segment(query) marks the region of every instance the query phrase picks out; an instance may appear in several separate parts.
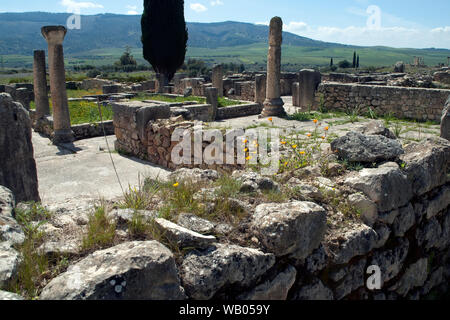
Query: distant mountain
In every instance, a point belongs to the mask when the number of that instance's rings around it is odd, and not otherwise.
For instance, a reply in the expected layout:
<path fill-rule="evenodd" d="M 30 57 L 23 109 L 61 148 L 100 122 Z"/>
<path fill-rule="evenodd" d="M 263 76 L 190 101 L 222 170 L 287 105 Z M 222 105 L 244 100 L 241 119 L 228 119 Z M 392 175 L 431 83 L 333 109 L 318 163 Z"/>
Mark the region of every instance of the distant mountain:
<path fill-rule="evenodd" d="M 70 65 L 88 64 L 97 65 L 107 65 L 116 62 L 127 46 L 134 48 L 132 52 L 139 63 L 147 63 L 142 56 L 140 16 L 134 15 L 99 14 L 81 17 L 81 30 L 69 30 L 64 43 L 66 62 Z M 269 30 L 267 26 L 228 21 L 217 23 L 188 23 L 189 38 L 187 58 L 200 58 L 210 65 L 217 62 L 228 63 L 243 63 L 259 70 L 265 67 L 267 56 L 267 47 Z M 283 32 L 283 57 L 282 61 L 284 70 L 297 70 L 302 67 L 323 66 L 330 64 L 330 58 L 334 59 L 335 63 L 345 59 L 351 61 L 355 50 L 360 56 L 362 66 L 392 66 L 396 61 L 412 62 L 414 56 L 423 57 L 429 66 L 447 62 L 450 50 L 440 49 L 400 49 L 385 47 L 359 47 L 318 41 L 285 32 Z M 0 13 L 0 55 L 5 66 L 17 68 L 32 66 L 32 54 L 34 49 L 46 49 L 47 45 L 40 32 L 42 25 L 65 25 L 70 13 L 29 12 L 27 13 Z"/>
<path fill-rule="evenodd" d="M 65 51 L 71 54 L 106 48 L 123 48 L 127 46 L 137 48 L 141 47 L 140 39 L 141 35 L 140 16 L 132 15 L 100 14 L 101 15 L 81 16 L 81 30 L 69 30 L 64 43 Z M 46 44 L 40 33 L 41 27 L 45 25 L 65 25 L 70 14 L 62 13 L 29 12 L 31 13 L 0 13 L 0 54 L 5 55 L 17 54 L 22 55 L 30 55 L 34 49 L 45 48 Z M 209 48 L 229 47 L 259 43 L 268 41 L 268 27 L 246 23 L 234 22 L 223 22 L 219 23 L 188 23 L 189 35 L 189 47 Z M 284 44 L 296 46 L 303 46 L 323 48 L 328 47 L 344 47 L 346 46 L 317 41 L 284 32 Z"/>

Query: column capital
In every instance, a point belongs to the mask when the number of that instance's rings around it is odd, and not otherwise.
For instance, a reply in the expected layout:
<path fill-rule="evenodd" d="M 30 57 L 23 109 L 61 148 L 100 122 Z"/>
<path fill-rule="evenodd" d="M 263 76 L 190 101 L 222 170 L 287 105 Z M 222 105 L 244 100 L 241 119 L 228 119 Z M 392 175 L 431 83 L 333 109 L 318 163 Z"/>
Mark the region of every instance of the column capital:
<path fill-rule="evenodd" d="M 43 36 L 49 44 L 56 45 L 62 44 L 64 40 L 67 30 L 64 26 L 45 26 L 41 28 L 41 32 Z"/>

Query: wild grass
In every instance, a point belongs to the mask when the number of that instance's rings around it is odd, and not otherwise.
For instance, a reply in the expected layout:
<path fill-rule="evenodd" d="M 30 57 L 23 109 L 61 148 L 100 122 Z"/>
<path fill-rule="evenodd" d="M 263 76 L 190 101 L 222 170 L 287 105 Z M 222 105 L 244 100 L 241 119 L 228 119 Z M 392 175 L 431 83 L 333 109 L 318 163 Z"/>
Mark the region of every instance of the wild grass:
<path fill-rule="evenodd" d="M 102 249 L 113 245 L 114 243 L 116 231 L 116 224 L 108 215 L 108 210 L 106 203 L 103 203 L 95 208 L 94 212 L 89 215 L 89 219 L 87 227 L 87 232 L 84 236 L 82 240 L 82 250 L 88 252 L 90 251 Z"/>

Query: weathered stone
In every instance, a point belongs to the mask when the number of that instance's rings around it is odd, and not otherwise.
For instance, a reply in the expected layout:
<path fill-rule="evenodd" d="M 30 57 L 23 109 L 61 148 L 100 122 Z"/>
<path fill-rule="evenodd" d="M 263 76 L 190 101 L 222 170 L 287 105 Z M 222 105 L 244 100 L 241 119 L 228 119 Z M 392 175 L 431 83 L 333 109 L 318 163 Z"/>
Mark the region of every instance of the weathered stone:
<path fill-rule="evenodd" d="M 375 120 L 369 122 L 356 129 L 360 132 L 365 135 L 380 135 L 390 139 L 397 139 L 397 138 L 394 133 L 392 133 L 389 129 L 385 127 L 384 122 L 380 120 Z"/>
<path fill-rule="evenodd" d="M 364 285 L 365 273 L 366 259 L 361 259 L 355 264 L 349 266 L 345 268 L 345 276 L 339 284 L 334 290 L 335 299 L 340 300 Z"/>
<path fill-rule="evenodd" d="M 406 239 L 399 239 L 398 244 L 394 248 L 389 250 L 376 252 L 371 259 L 369 265 L 375 265 L 380 267 L 381 271 L 382 281 L 382 285 L 397 276 L 402 269 L 405 260 L 408 254 L 409 246 L 409 241 Z"/>
<path fill-rule="evenodd" d="M 266 254 L 258 250 L 231 245 L 218 244 L 202 252 L 192 252 L 187 255 L 181 266 L 181 273 L 183 285 L 189 297 L 198 300 L 206 300 L 210 299 L 222 288 L 235 285 L 242 287 L 248 287 L 255 283 L 262 275 L 274 265 L 275 261 L 274 255 L 270 254 Z"/>
<path fill-rule="evenodd" d="M 444 186 L 438 193 L 436 196 L 429 200 L 428 206 L 426 211 L 427 217 L 427 219 L 430 219 L 437 214 L 447 208 L 450 204 L 450 186 Z"/>
<path fill-rule="evenodd" d="M 317 88 L 321 81 L 321 73 L 312 69 L 302 69 L 299 73 L 299 96 L 298 100 L 299 104 L 298 106 L 304 110 L 308 110 L 312 108 L 314 103 L 314 99 Z"/>
<path fill-rule="evenodd" d="M 69 111 L 66 87 L 65 71 L 64 62 L 63 43 L 67 30 L 64 26 L 43 26 L 41 32 L 48 44 L 50 84 L 52 103 L 54 133 L 53 140 L 54 144 L 63 143 L 68 143 L 74 141 L 74 134 L 71 129 L 70 115 Z"/>
<path fill-rule="evenodd" d="M 372 228 L 363 224 L 351 226 L 353 227 L 347 231 L 341 232 L 343 233 L 339 235 L 342 240 L 341 244 L 337 247 L 331 249 L 334 256 L 333 260 L 335 264 L 344 264 L 349 262 L 353 258 L 358 256 L 362 256 L 366 254 L 375 248 L 380 247 L 380 240 L 381 236 Z"/>
<path fill-rule="evenodd" d="M 183 96 L 186 97 L 192 96 L 193 92 L 193 88 L 192 87 L 188 87 L 186 88 L 185 88 L 183 92 Z"/>
<path fill-rule="evenodd" d="M 2 93 L 0 96 L 0 169 L 0 184 L 11 190 L 14 194 L 17 202 L 28 201 L 40 201 L 38 190 L 38 183 L 36 166 L 31 138 L 32 133 L 31 128 L 31 121 L 28 113 L 20 104 L 13 102 L 10 95 Z"/>
<path fill-rule="evenodd" d="M 212 108 L 211 121 L 212 121 L 216 120 L 218 109 L 218 96 L 219 98 L 218 92 L 218 88 L 215 87 L 205 88 L 206 100 L 206 102 L 212 106 Z"/>
<path fill-rule="evenodd" d="M 326 210 L 314 203 L 294 201 L 293 202 L 278 204 L 272 203 L 259 205 L 251 218 L 250 224 L 252 231 L 268 251 L 273 253 L 277 256 L 291 255 L 297 259 L 303 259 L 313 252 L 313 250 L 318 248 L 325 234 L 326 228 Z"/>
<path fill-rule="evenodd" d="M 373 226 L 377 222 L 378 218 L 378 208 L 376 204 L 361 193 L 356 193 L 349 196 L 348 200 L 350 205 L 357 209 L 361 213 L 361 218 L 366 225 Z"/>
<path fill-rule="evenodd" d="M 64 240 L 58 241 L 47 241 L 40 246 L 37 250 L 40 254 L 43 254 L 51 256 L 58 255 L 75 255 L 80 253 L 82 248 L 82 243 L 80 238 L 79 240 L 71 241 Z"/>
<path fill-rule="evenodd" d="M 441 121 L 441 137 L 450 141 L 450 95 L 444 107 L 442 116 Z"/>
<path fill-rule="evenodd" d="M 221 64 L 217 65 L 215 65 L 212 70 L 212 86 L 216 88 L 217 88 L 219 97 L 223 97 L 224 90 L 223 81 L 223 68 Z"/>
<path fill-rule="evenodd" d="M 264 177 L 255 172 L 237 171 L 232 173 L 232 177 L 241 182 L 241 187 L 240 192 L 248 193 L 260 191 L 279 190 L 278 184 L 268 177 Z"/>
<path fill-rule="evenodd" d="M 267 63 L 266 99 L 264 103 L 264 108 L 262 112 L 262 117 L 279 116 L 285 115 L 286 113 L 283 107 L 284 103 L 280 96 L 281 94 L 280 84 L 281 72 L 281 55 L 282 33 L 283 23 L 280 17 L 275 17 L 271 19 L 270 25 L 269 42 L 269 47 Z"/>
<path fill-rule="evenodd" d="M 443 267 L 439 267 L 438 269 L 431 273 L 429 277 L 424 286 L 420 289 L 420 293 L 421 295 L 425 295 L 429 293 L 432 289 L 442 283 L 444 279 L 444 269 Z"/>
<path fill-rule="evenodd" d="M 329 300 L 333 300 L 334 298 L 333 292 L 327 287 L 323 284 L 321 280 L 315 278 L 312 283 L 301 287 L 294 297 L 294 300 L 322 300 L 320 301 Z"/>
<path fill-rule="evenodd" d="M 285 270 L 280 273 L 272 280 L 267 281 L 250 291 L 239 296 L 237 300 L 257 300 L 261 301 L 286 300 L 288 295 L 289 291 L 295 283 L 297 272 L 295 268 L 289 265 Z"/>
<path fill-rule="evenodd" d="M 364 169 L 356 174 L 347 178 L 345 181 L 346 184 L 355 189 L 364 193 L 371 200 L 377 204 L 379 212 L 387 212 L 406 205 L 411 200 L 413 193 L 411 183 L 403 172 L 399 169 L 387 167 L 382 168 L 368 169 Z"/>
<path fill-rule="evenodd" d="M 47 85 L 46 70 L 45 51 L 41 50 L 35 50 L 34 53 L 33 74 L 34 86 L 34 92 L 36 111 L 36 116 L 38 119 L 42 117 L 50 114 L 49 101 L 48 96 Z"/>
<path fill-rule="evenodd" d="M 389 290 L 394 291 L 398 294 L 404 297 L 407 295 L 410 290 L 414 288 L 423 286 L 427 278 L 428 274 L 428 259 L 424 258 L 419 260 L 415 263 L 409 266 L 405 273 L 397 283 L 392 286 Z"/>
<path fill-rule="evenodd" d="M 155 221 L 155 225 L 164 235 L 170 241 L 177 244 L 181 248 L 199 248 L 203 249 L 207 247 L 217 241 L 214 236 L 205 236 L 175 224 L 167 220 L 158 217 Z"/>
<path fill-rule="evenodd" d="M 18 268 L 20 261 L 20 254 L 16 250 L 12 248 L 10 243 L 6 242 L 0 242 L 0 288 L 3 288 L 17 273 Z"/>
<path fill-rule="evenodd" d="M 166 247 L 155 241 L 137 242 L 124 243 L 112 248 L 95 252 L 74 265 L 70 266 L 68 270 L 54 279 L 44 288 L 40 297 L 41 300 L 172 300 L 181 300 L 187 298 L 180 285 L 175 262 L 173 255 Z"/>
<path fill-rule="evenodd" d="M 331 148 L 333 152 L 336 152 L 339 157 L 350 162 L 371 163 L 385 161 L 394 160 L 404 153 L 402 146 L 397 140 L 390 139 L 383 136 L 377 135 L 368 136 L 355 132 L 348 132 L 346 135 L 335 140 L 331 144 Z"/>
<path fill-rule="evenodd" d="M 403 237 L 407 231 L 411 228 L 412 228 L 416 221 L 415 218 L 415 214 L 413 206 L 410 203 L 408 206 L 398 209 L 399 213 L 395 220 L 393 224 L 393 231 L 395 236 L 399 237 Z"/>
<path fill-rule="evenodd" d="M 439 186 L 444 185 L 447 181 L 447 172 L 449 172 L 450 166 L 450 142 L 443 139 L 428 139 L 419 143 L 412 143 L 405 147 L 405 154 L 399 158 L 407 165 L 404 169 L 413 188 L 414 193 L 417 197 L 429 192 Z"/>
<path fill-rule="evenodd" d="M 122 224 L 126 224 L 132 221 L 135 216 L 138 216 L 148 221 L 155 219 L 157 217 L 157 213 L 152 211 L 143 210 L 125 209 L 115 209 L 107 213 L 109 218 L 113 219 L 112 220 L 120 225 Z"/>
<path fill-rule="evenodd" d="M 415 235 L 419 246 L 423 247 L 426 249 L 430 249 L 434 247 L 438 247 L 441 240 L 442 229 L 441 226 L 435 217 L 434 217 L 427 221 L 421 226 L 417 228 Z"/>
<path fill-rule="evenodd" d="M 324 196 L 320 191 L 318 188 L 307 183 L 301 181 L 300 179 L 293 177 L 288 182 L 288 184 L 292 186 L 294 189 L 296 197 L 297 200 L 306 201 L 322 201 L 324 197 Z"/>
<path fill-rule="evenodd" d="M 315 272 L 323 270 L 327 265 L 328 261 L 328 255 L 325 250 L 323 245 L 320 245 L 319 249 L 314 250 L 312 254 L 307 257 L 304 264 L 307 271 L 311 273 L 315 273 Z"/>
<path fill-rule="evenodd" d="M 21 227 L 13 217 L 9 216 L 0 215 L 0 241 L 6 241 L 14 245 L 21 245 L 25 240 L 25 235 Z"/>
<path fill-rule="evenodd" d="M 169 175 L 169 180 L 179 182 L 183 181 L 195 184 L 201 183 L 205 183 L 218 180 L 220 178 L 220 174 L 217 171 L 213 170 L 191 169 L 183 168 L 177 170 Z"/>
<path fill-rule="evenodd" d="M 266 87 L 267 89 L 266 80 L 266 75 L 256 75 L 255 78 L 255 102 L 261 105 L 263 105 L 264 102 L 266 97 Z"/>
<path fill-rule="evenodd" d="M 210 234 L 214 232 L 214 227 L 215 227 L 213 223 L 207 220 L 200 218 L 195 215 L 191 214 L 184 213 L 180 214 L 177 221 L 180 226 L 201 234 Z"/>
<path fill-rule="evenodd" d="M 403 61 L 398 61 L 400 62 L 395 63 L 394 68 L 394 72 L 397 73 L 404 73 L 405 71 L 405 65 Z"/>
<path fill-rule="evenodd" d="M 9 292 L 3 291 L 0 290 L 0 301 L 18 301 L 25 300 L 23 297 L 17 294 Z"/>
<path fill-rule="evenodd" d="M 15 206 L 15 199 L 13 194 L 12 191 L 7 188 L 0 185 L 0 216 L 3 216 L 12 217 Z"/>

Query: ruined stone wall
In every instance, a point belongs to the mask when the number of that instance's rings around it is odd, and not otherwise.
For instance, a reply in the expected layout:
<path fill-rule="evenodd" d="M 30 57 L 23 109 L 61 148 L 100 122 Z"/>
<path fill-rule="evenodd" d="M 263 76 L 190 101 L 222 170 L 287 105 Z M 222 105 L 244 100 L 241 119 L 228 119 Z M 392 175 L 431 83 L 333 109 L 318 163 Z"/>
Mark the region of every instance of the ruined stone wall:
<path fill-rule="evenodd" d="M 262 110 L 262 106 L 260 104 L 256 103 L 251 103 L 253 104 L 246 104 L 234 106 L 229 107 L 219 108 L 218 109 L 216 120 L 221 120 L 233 118 L 244 117 L 254 115 L 258 115 L 260 114 Z"/>
<path fill-rule="evenodd" d="M 244 81 L 242 82 L 236 82 L 234 83 L 234 87 L 235 93 L 232 95 L 228 95 L 228 98 L 237 100 L 248 101 L 254 101 L 255 99 L 255 81 Z"/>
<path fill-rule="evenodd" d="M 116 126 L 115 130 L 117 139 L 115 143 L 115 147 L 117 151 L 136 156 L 143 159 L 172 170 L 184 167 L 186 168 L 217 169 L 221 168 L 228 171 L 239 168 L 239 165 L 228 165 L 206 164 L 202 160 L 200 164 L 195 164 L 194 151 L 194 145 L 191 146 L 191 164 L 187 165 L 179 164 L 175 164 L 172 160 L 172 150 L 180 142 L 172 142 L 172 137 L 176 129 L 189 130 L 191 141 L 194 141 L 194 122 L 188 121 L 176 122 L 169 120 L 151 120 L 146 125 L 142 136 L 138 126 L 132 124 L 126 129 Z M 202 156 L 209 144 L 203 142 L 201 152 Z M 224 141 L 223 149 L 226 153 L 226 145 Z M 123 124 L 124 119 L 118 121 Z M 233 148 L 234 154 L 236 154 L 236 150 Z M 224 164 L 226 159 L 224 158 Z"/>
<path fill-rule="evenodd" d="M 420 120 L 425 120 L 440 121 L 444 104 L 450 94 L 450 90 L 380 86 L 334 83 L 321 83 L 316 93 L 316 107 L 318 107 L 322 101 L 325 108 L 331 110 L 348 111 L 352 111 L 359 107 L 361 112 L 367 112 L 369 107 L 379 115 L 383 115 L 391 113 L 396 117 Z"/>

